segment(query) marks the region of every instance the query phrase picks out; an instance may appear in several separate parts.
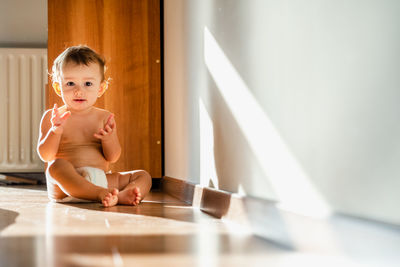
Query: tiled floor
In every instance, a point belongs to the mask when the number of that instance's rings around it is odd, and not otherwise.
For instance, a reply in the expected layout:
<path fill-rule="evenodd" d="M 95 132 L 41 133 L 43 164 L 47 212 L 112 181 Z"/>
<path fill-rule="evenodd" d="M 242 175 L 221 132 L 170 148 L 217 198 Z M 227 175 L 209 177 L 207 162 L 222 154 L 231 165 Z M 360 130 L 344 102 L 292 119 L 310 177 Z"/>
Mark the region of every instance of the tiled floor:
<path fill-rule="evenodd" d="M 103 208 L 98 203 L 80 204 L 61 204 L 48 202 L 45 187 L 20 187 L 0 186 L 0 266 L 141 266 L 243 266 L 263 266 L 274 258 L 287 254 L 285 249 L 261 239 L 253 237 L 241 227 L 216 219 L 173 198 L 155 191 L 138 207 L 122 206 Z"/>

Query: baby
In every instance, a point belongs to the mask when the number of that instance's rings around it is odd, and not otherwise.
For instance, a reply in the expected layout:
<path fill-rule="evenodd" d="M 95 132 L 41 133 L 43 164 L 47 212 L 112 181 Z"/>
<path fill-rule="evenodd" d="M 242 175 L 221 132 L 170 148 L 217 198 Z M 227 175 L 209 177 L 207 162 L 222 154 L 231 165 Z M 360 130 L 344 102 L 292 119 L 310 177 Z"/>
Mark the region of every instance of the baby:
<path fill-rule="evenodd" d="M 113 113 L 93 106 L 98 98 L 104 94 L 108 86 L 104 76 L 105 70 L 105 60 L 91 49 L 85 46 L 75 46 L 68 48 L 55 59 L 52 71 L 53 87 L 58 96 L 62 98 L 64 105 L 60 108 L 55 104 L 53 108 L 45 112 L 41 120 L 39 140 L 37 150 L 41 159 L 47 163 L 46 174 L 48 193 L 49 198 L 54 201 L 78 201 L 83 200 L 100 201 L 106 208 L 117 204 L 138 205 L 149 191 L 152 183 L 151 177 L 146 171 L 140 170 L 116 173 L 109 173 L 109 164 L 117 161 L 121 153 L 121 147 L 118 140 L 116 124 Z"/>

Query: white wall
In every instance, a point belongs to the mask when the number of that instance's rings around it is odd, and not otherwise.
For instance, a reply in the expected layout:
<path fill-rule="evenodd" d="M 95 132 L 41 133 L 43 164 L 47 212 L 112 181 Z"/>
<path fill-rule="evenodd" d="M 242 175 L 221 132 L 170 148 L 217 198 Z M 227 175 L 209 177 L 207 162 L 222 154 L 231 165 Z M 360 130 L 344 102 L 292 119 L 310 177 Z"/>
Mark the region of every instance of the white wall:
<path fill-rule="evenodd" d="M 28 47 L 32 48 L 39 47 L 47 47 L 47 0 L 0 0 L 0 47 Z"/>
<path fill-rule="evenodd" d="M 165 45 L 165 175 L 234 192 L 238 192 L 257 197 L 280 200 L 284 207 L 302 214 L 324 212 L 328 206 L 335 211 L 392 223 L 400 224 L 400 211 L 397 205 L 400 201 L 400 125 L 399 121 L 400 107 L 400 52 L 400 2 L 395 0 L 310 0 L 304 1 L 252 0 L 208 0 L 204 1 L 164 0 Z"/>

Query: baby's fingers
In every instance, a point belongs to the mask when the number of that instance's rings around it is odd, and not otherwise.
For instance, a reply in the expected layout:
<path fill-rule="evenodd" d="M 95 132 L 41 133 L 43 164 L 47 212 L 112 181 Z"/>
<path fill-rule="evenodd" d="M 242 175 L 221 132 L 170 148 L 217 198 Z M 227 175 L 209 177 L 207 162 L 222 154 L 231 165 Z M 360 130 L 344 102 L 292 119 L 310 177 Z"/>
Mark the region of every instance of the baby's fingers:
<path fill-rule="evenodd" d="M 115 120 L 114 119 L 114 114 L 110 114 L 110 115 L 107 120 L 106 125 L 111 125 L 109 126 L 113 125 Z"/>
<path fill-rule="evenodd" d="M 97 139 L 102 139 L 104 137 L 105 133 L 103 129 L 98 129 L 100 130 L 96 133 L 94 133 L 94 137 L 99 138 Z"/>
<path fill-rule="evenodd" d="M 52 111 L 52 117 L 56 117 L 58 114 L 58 109 L 57 104 L 54 104 Z"/>
<path fill-rule="evenodd" d="M 72 112 L 69 111 L 65 112 L 65 113 L 61 115 L 60 119 L 64 121 L 72 114 L 70 113 Z"/>
<path fill-rule="evenodd" d="M 108 125 L 106 125 L 105 128 L 105 130 L 108 134 L 112 132 L 114 130 Z"/>
<path fill-rule="evenodd" d="M 108 133 L 103 129 L 100 128 L 98 132 L 99 133 L 95 133 L 94 136 L 95 137 L 99 139 L 103 139 Z"/>
<path fill-rule="evenodd" d="M 105 126 L 107 125 L 112 129 L 116 128 L 115 127 L 115 120 L 114 116 L 115 118 L 114 114 L 111 114 L 108 118 L 106 123 Z"/>
<path fill-rule="evenodd" d="M 103 136 L 97 133 L 94 133 L 94 137 L 98 139 L 102 139 L 103 137 Z"/>

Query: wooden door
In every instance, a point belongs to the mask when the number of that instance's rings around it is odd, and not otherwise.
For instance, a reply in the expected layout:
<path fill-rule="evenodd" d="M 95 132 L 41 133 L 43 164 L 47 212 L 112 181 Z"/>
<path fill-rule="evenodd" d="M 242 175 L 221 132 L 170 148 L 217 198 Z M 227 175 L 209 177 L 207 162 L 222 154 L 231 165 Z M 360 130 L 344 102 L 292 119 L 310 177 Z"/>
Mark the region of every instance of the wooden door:
<path fill-rule="evenodd" d="M 65 49 L 70 46 L 82 44 L 87 45 L 105 57 L 107 69 L 106 76 L 112 79 L 108 90 L 103 97 L 98 100 L 96 106 L 109 110 L 115 114 L 122 151 L 121 158 L 111 167 L 112 171 L 121 171 L 137 169 L 147 170 L 152 176 L 158 178 L 162 178 L 161 88 L 160 55 L 160 0 L 48 0 L 48 65 L 50 70 L 55 58 Z M 55 103 L 63 104 L 61 100 L 48 85 L 47 107 L 51 108 Z"/>

